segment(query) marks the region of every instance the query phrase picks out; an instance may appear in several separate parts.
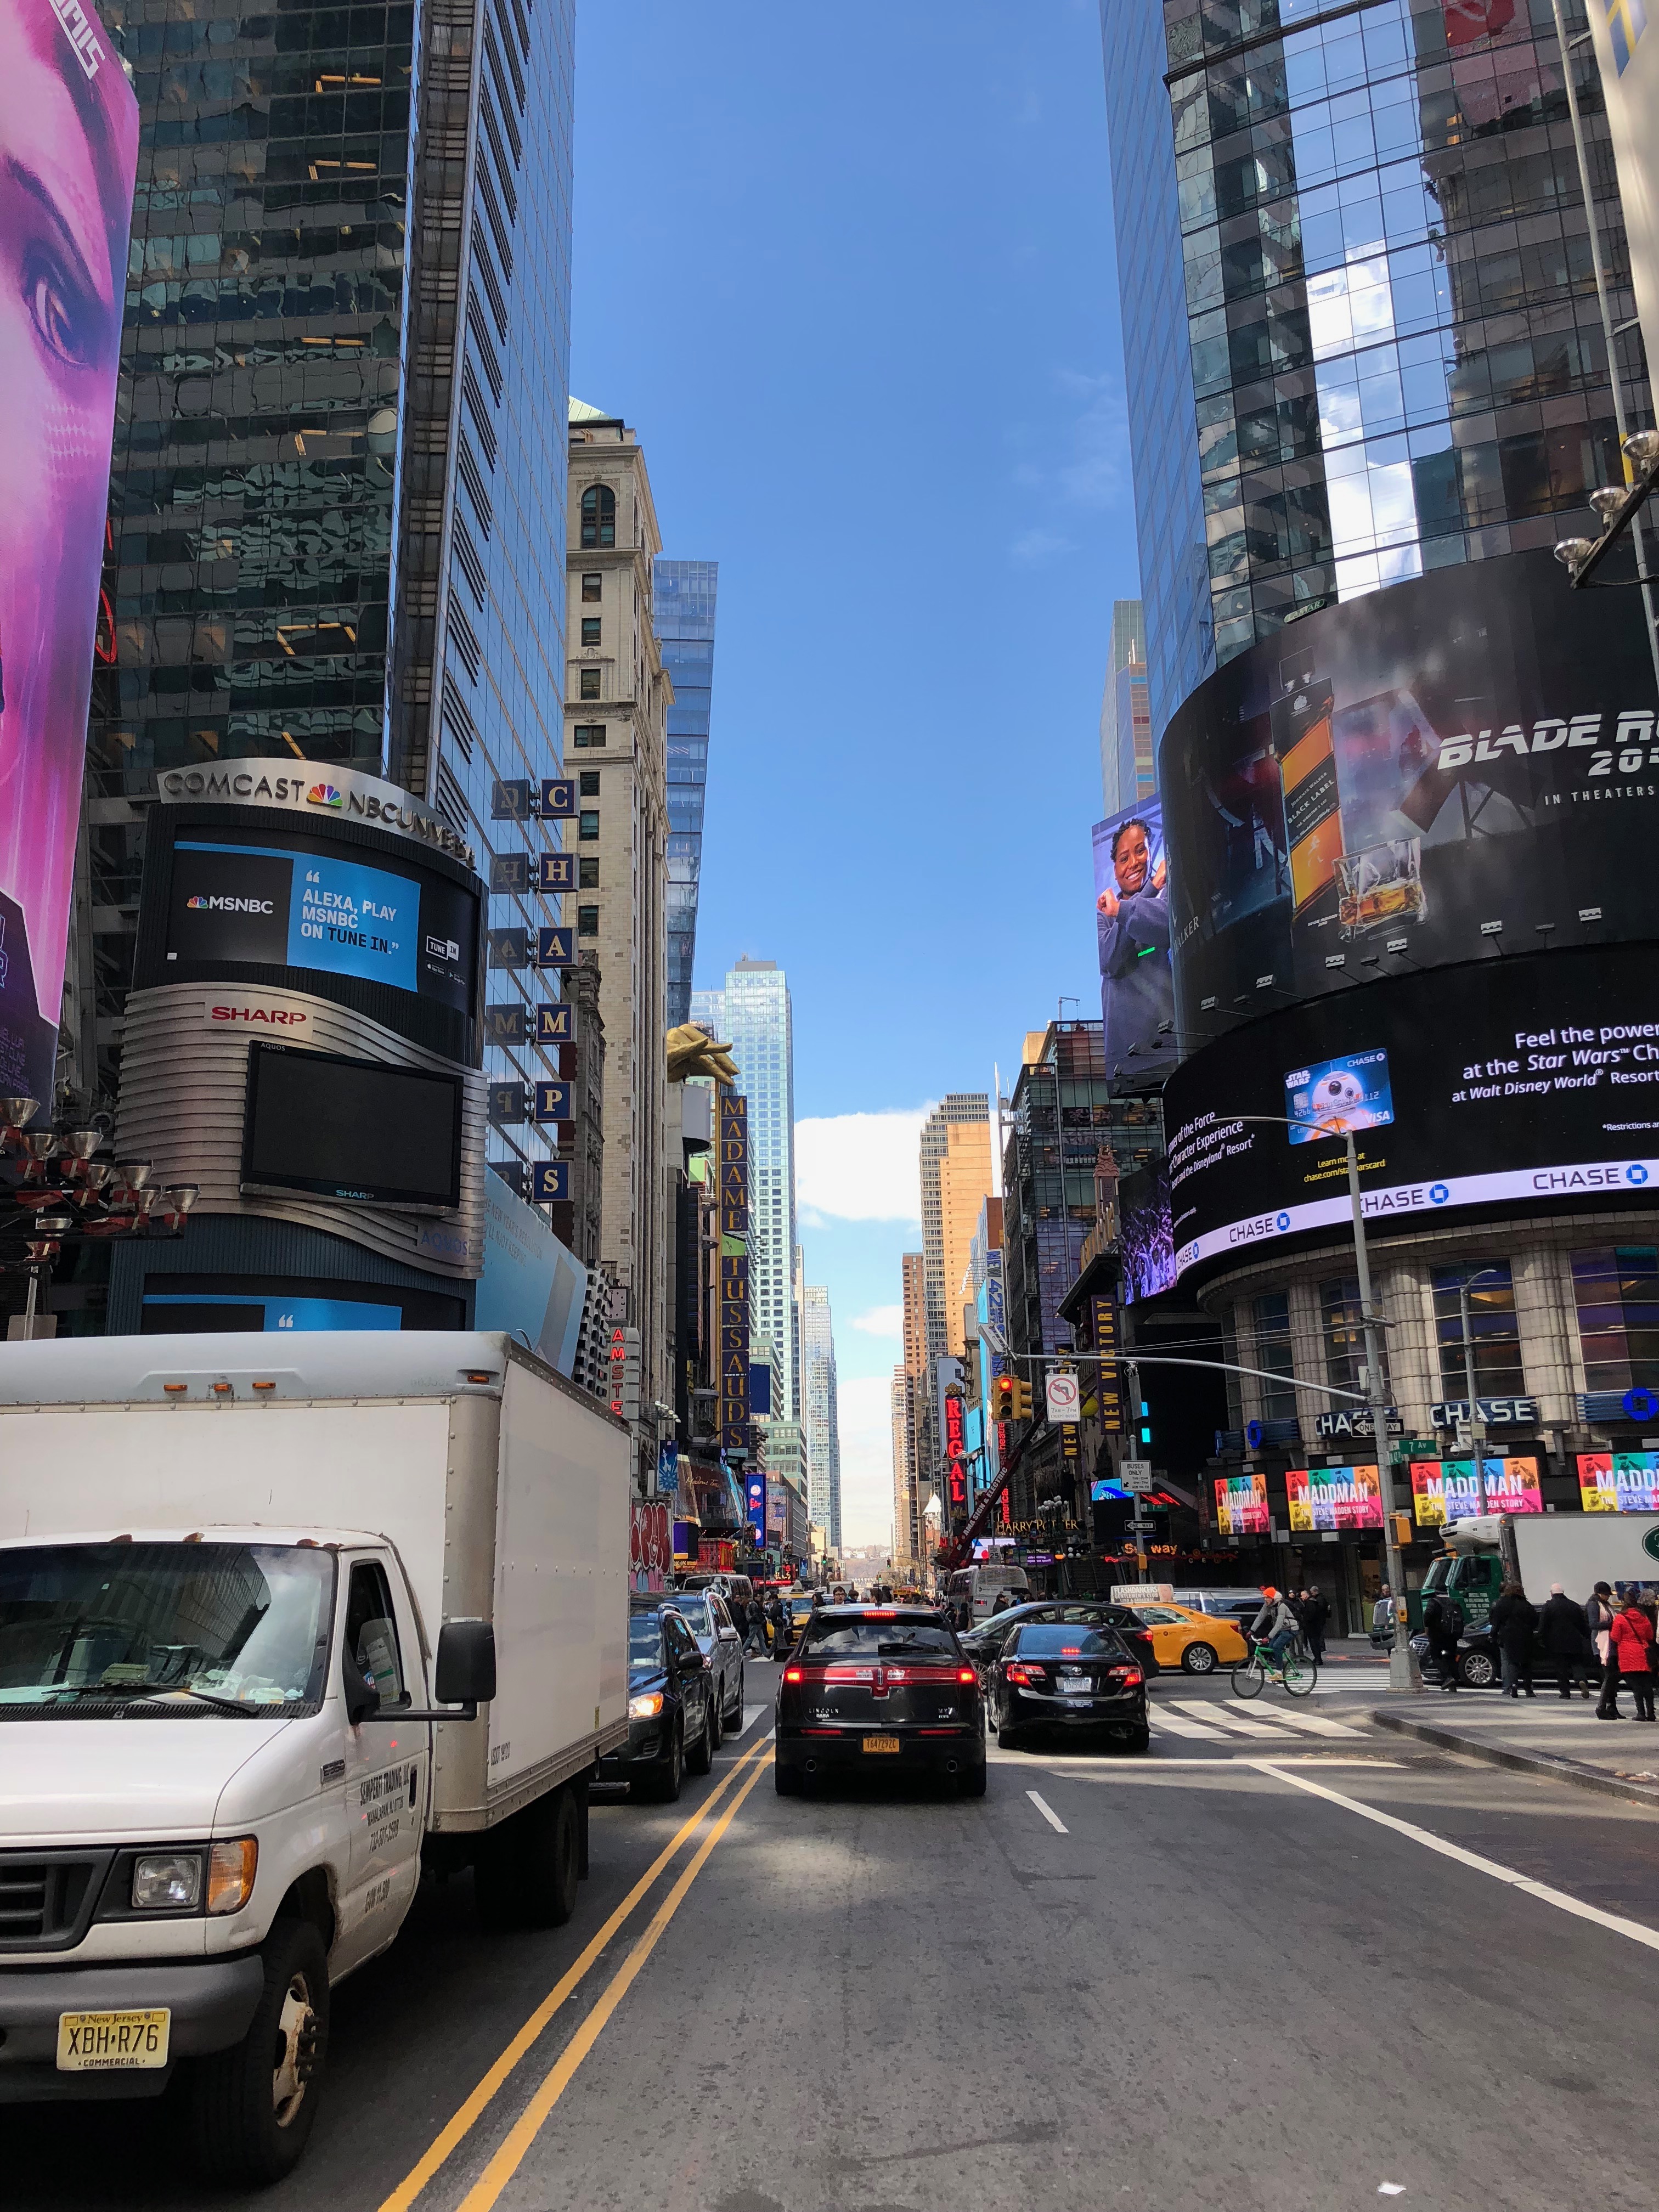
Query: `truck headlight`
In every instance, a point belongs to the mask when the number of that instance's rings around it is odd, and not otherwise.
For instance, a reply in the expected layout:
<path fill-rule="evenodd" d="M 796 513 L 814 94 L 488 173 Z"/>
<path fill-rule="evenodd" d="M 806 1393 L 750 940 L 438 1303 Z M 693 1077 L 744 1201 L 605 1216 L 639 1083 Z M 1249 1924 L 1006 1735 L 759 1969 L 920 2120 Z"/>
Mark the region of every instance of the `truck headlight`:
<path fill-rule="evenodd" d="M 202 1892 L 202 1857 L 198 1851 L 170 1851 L 148 1854 L 134 1860 L 130 1899 L 133 1910 L 192 1911 L 200 1905 Z"/>
<path fill-rule="evenodd" d="M 226 1915 L 240 1910 L 251 1896 L 257 1869 L 258 1844 L 256 1838 L 247 1837 L 213 1844 L 210 1857 L 207 1909 L 210 1915 Z"/>
<path fill-rule="evenodd" d="M 629 1699 L 628 1715 L 629 1719 L 651 1717 L 659 1715 L 663 1709 L 664 1695 L 659 1692 L 640 1694 Z"/>

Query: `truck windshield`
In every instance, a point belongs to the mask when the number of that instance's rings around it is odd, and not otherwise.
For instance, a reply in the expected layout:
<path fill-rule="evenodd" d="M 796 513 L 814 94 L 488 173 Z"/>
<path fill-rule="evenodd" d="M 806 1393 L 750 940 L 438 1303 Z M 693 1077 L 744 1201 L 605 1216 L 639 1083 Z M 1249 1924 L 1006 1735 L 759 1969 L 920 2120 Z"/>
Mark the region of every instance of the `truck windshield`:
<path fill-rule="evenodd" d="M 0 1547 L 0 1718 L 101 1717 L 130 1711 L 134 1717 L 219 1711 L 289 1717 L 321 1702 L 333 1601 L 335 1560 L 328 1551 L 276 1546 L 143 1541 Z"/>

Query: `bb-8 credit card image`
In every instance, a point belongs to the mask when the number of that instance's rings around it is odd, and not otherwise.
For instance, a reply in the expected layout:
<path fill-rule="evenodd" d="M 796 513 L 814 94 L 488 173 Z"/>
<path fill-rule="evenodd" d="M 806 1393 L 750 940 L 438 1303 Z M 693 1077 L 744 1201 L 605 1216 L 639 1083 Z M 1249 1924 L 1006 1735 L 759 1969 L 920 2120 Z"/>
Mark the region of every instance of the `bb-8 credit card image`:
<path fill-rule="evenodd" d="M 1377 1050 L 1346 1054 L 1313 1066 L 1285 1073 L 1285 1114 L 1292 1125 L 1288 1134 L 1291 1144 L 1321 1141 L 1341 1133 L 1389 1124 L 1394 1119 L 1387 1052 Z"/>

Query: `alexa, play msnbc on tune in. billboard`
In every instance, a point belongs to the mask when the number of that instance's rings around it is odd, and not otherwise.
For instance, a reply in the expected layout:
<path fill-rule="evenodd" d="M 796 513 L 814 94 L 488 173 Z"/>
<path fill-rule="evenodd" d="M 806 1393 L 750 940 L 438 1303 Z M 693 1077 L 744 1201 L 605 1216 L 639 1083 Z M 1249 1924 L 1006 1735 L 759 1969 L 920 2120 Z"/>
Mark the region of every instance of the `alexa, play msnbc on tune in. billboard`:
<path fill-rule="evenodd" d="M 94 650 L 113 653 L 107 623 L 100 634 L 99 592 L 138 129 L 137 104 L 119 58 L 89 0 L 0 0 L 0 415 L 5 431 L 0 444 L 0 1088 L 52 1101 Z"/>

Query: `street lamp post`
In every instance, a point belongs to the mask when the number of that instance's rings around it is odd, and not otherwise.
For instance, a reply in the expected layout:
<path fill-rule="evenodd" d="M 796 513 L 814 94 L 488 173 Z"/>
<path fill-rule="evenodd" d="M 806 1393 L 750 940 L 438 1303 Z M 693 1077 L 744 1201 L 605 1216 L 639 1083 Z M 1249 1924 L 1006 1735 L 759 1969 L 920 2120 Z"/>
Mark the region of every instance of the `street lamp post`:
<path fill-rule="evenodd" d="M 1484 1465 L 1486 1425 L 1480 1414 L 1476 1395 L 1471 1334 L 1471 1315 L 1469 1294 L 1474 1282 L 1487 1275 L 1498 1275 L 1502 1270 L 1489 1266 L 1475 1271 L 1460 1284 L 1460 1310 L 1471 1440 L 1474 1456 L 1478 1513 L 1484 1517 L 1487 1510 Z"/>

